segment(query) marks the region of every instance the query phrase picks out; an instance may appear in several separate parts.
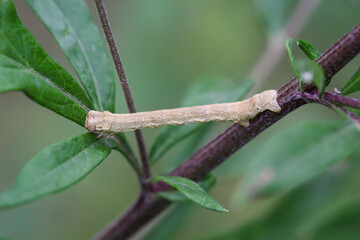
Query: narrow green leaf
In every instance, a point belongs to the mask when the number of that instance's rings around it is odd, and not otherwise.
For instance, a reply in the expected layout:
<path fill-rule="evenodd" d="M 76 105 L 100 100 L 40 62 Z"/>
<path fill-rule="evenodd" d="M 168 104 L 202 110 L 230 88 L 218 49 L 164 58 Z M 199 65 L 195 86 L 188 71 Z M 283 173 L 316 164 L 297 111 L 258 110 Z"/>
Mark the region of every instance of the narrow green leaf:
<path fill-rule="evenodd" d="M 307 55 L 309 59 L 315 61 L 319 56 L 320 58 L 321 53 L 313 46 L 309 43 L 303 40 L 298 39 L 296 42 L 297 44 L 303 52 Z"/>
<path fill-rule="evenodd" d="M 19 175 L 14 185 L 10 188 L 0 193 L 0 208 L 6 208 L 11 207 L 28 202 L 43 196 L 61 191 L 73 185 L 79 181 L 92 171 L 97 166 L 109 155 L 110 149 L 100 141 L 96 140 L 93 134 L 87 133 L 81 135 L 75 136 L 53 145 L 46 148 L 30 160 L 25 166 Z"/>
<path fill-rule="evenodd" d="M 317 87 L 319 94 L 320 99 L 326 86 L 324 73 L 322 68 L 316 63 L 312 61 L 306 60 L 301 60 L 296 62 L 292 51 L 291 42 L 292 40 L 288 37 L 285 42 L 286 48 L 288 52 L 291 65 L 295 74 L 299 80 L 300 89 L 303 91 L 304 87 L 304 83 L 314 83 Z M 307 54 L 313 54 L 309 58 L 316 58 L 320 55 L 315 48 L 314 48 L 309 44 L 305 46 L 306 42 L 301 40 L 297 40 L 300 41 L 300 47 L 303 47 L 307 50 L 303 51 Z"/>
<path fill-rule="evenodd" d="M 191 106 L 234 101 L 242 99 L 255 83 L 252 79 L 244 82 L 238 86 L 234 86 L 231 81 L 226 81 L 218 77 L 203 77 L 191 84 L 184 97 L 181 107 L 187 107 Z M 181 126 L 166 126 L 161 129 L 159 134 L 155 140 L 150 152 L 150 160 L 151 164 L 155 164 L 158 160 L 174 146 L 197 131 L 205 125 L 209 125 L 209 123 L 205 124 L 198 124 L 194 123 Z"/>
<path fill-rule="evenodd" d="M 103 111 L 105 110 L 114 112 L 114 98 L 115 88 L 113 68 L 108 55 L 101 35 L 93 20 L 90 12 L 86 4 L 83 0 L 49 0 L 45 1 L 31 0 L 25 0 L 52 34 L 61 47 L 77 73 L 87 93 L 90 97 L 95 106 L 96 110 Z"/>
<path fill-rule="evenodd" d="M 172 202 L 186 202 L 190 200 L 182 194 L 178 191 L 174 191 L 170 190 L 170 191 L 156 193 L 156 195 L 160 196 Z M 212 174 L 210 174 L 206 176 L 198 183 L 199 186 L 207 192 L 214 186 L 216 182 L 216 177 Z"/>
<path fill-rule="evenodd" d="M 285 190 L 293 188 L 309 180 L 322 173 L 335 163 L 342 160 L 356 151 L 360 145 L 360 134 L 355 125 L 348 122 L 332 122 L 316 121 L 314 122 L 303 123 L 288 129 L 278 134 L 258 149 L 247 161 L 252 163 L 246 172 L 244 180 L 240 184 L 239 189 L 245 189 L 245 191 L 241 190 L 235 197 L 237 201 L 243 200 L 249 197 L 247 194 L 257 195 L 272 194 Z"/>
<path fill-rule="evenodd" d="M 168 176 L 156 176 L 152 178 L 151 182 L 163 181 L 165 182 L 176 189 L 189 199 L 204 208 L 215 211 L 222 212 L 228 212 L 228 210 L 224 208 L 211 197 L 195 182 L 185 178 Z"/>
<path fill-rule="evenodd" d="M 181 193 L 178 191 L 167 191 L 165 192 L 160 192 L 156 193 L 156 195 L 161 197 L 169 201 L 179 203 L 191 201 Z"/>
<path fill-rule="evenodd" d="M 326 87 L 324 71 L 323 71 L 322 67 L 317 64 L 317 63 L 310 60 L 299 60 L 297 63 L 297 68 L 300 74 L 301 78 L 305 84 L 314 83 L 318 90 L 318 93 L 320 99 Z"/>
<path fill-rule="evenodd" d="M 299 71 L 297 67 L 296 63 L 292 50 L 291 42 L 292 40 L 291 38 L 287 38 L 285 41 L 285 45 L 288 52 L 291 67 L 292 67 L 295 74 L 298 78 L 299 80 L 299 85 L 301 90 L 303 91 L 304 87 L 303 86 L 303 79 L 302 79 Z"/>
<path fill-rule="evenodd" d="M 15 91 L 15 90 L 22 91 L 32 99 L 40 104 L 77 123 L 83 126 L 87 113 L 87 109 L 92 109 L 93 107 L 86 94 L 77 82 L 63 68 L 47 55 L 43 49 L 22 23 L 17 15 L 12 1 L 8 0 L 0 0 L 0 65 L 0 92 Z"/>
<path fill-rule="evenodd" d="M 345 85 L 342 89 L 341 91 L 343 95 L 347 95 L 351 93 L 356 92 L 360 90 L 360 66 L 358 69 L 348 82 Z"/>

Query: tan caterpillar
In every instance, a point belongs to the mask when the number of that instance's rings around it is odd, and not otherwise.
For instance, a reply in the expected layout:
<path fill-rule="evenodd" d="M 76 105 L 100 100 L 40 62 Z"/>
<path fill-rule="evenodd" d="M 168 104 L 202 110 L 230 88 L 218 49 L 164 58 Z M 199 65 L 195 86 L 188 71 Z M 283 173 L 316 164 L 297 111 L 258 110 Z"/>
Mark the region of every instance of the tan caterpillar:
<path fill-rule="evenodd" d="M 212 121 L 232 121 L 240 124 L 244 126 L 248 126 L 250 120 L 263 111 L 268 110 L 275 112 L 280 112 L 281 109 L 277 101 L 277 94 L 276 90 L 267 90 L 248 99 L 241 101 L 230 103 L 226 103 L 206 105 L 173 109 L 159 110 L 155 111 L 121 114 L 114 114 L 107 111 L 103 112 L 93 111 L 89 111 L 86 118 L 85 126 L 88 131 L 94 132 L 96 131 L 108 133 L 117 133 L 131 131 L 143 128 L 151 127 L 152 128 L 168 125 L 182 125 L 193 122 L 202 123 Z"/>

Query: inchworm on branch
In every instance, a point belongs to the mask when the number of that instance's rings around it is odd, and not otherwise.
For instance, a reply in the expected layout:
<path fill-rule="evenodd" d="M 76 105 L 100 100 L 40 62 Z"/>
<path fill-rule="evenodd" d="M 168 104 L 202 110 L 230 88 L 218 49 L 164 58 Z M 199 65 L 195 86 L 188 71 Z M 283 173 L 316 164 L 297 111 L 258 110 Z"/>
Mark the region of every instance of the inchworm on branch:
<path fill-rule="evenodd" d="M 89 111 L 86 118 L 85 126 L 89 131 L 94 132 L 96 131 L 108 133 L 117 133 L 131 131 L 143 128 L 151 127 L 152 128 L 168 125 L 182 125 L 193 122 L 202 123 L 212 121 L 232 121 L 240 124 L 244 126 L 248 126 L 250 120 L 263 111 L 268 110 L 275 112 L 280 112 L 281 109 L 277 101 L 277 94 L 276 90 L 267 90 L 248 99 L 239 102 L 215 104 L 190 107 L 134 113 L 122 114 L 115 114 L 108 112 Z"/>

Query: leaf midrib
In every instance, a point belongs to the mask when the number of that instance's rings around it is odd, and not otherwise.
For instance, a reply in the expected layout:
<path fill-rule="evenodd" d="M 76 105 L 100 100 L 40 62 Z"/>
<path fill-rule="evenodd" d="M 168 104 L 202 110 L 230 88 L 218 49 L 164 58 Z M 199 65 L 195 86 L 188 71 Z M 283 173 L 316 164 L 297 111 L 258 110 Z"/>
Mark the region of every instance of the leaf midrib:
<path fill-rule="evenodd" d="M 84 110 L 89 111 L 91 110 L 79 100 L 76 98 L 71 94 L 64 89 L 59 86 L 43 75 L 35 70 L 35 69 L 25 66 L 19 62 L 18 62 L 14 59 L 1 53 L 0 54 L 3 56 L 7 59 L 14 63 L 14 65 L 16 65 L 24 70 L 29 72 L 34 75 L 42 79 L 47 82 L 51 85 L 58 89 L 73 100 L 81 106 Z M 47 58 L 47 56 L 43 57 L 46 58 Z"/>
<path fill-rule="evenodd" d="M 72 25 L 70 25 L 67 19 L 63 13 L 61 9 L 57 4 L 56 1 L 52 1 L 63 17 L 64 20 L 73 33 L 77 41 L 85 59 L 87 65 L 92 77 L 92 80 L 95 86 L 95 91 L 97 96 L 97 100 L 99 103 L 99 107 L 102 112 L 103 110 L 101 95 L 98 90 L 97 79 L 95 75 L 91 64 L 90 63 L 89 58 L 81 41 L 76 32 L 73 28 Z M 71 62 L 70 58 L 69 59 Z"/>
<path fill-rule="evenodd" d="M 59 168 L 63 166 L 63 164 L 65 164 L 77 157 L 79 155 L 83 153 L 87 150 L 93 147 L 97 142 L 96 141 L 92 143 L 87 147 L 83 149 L 60 164 L 52 168 L 48 169 L 48 170 L 45 174 L 38 178 L 34 181 L 29 184 L 24 183 L 23 187 L 27 187 L 36 185 L 43 179 L 45 179 Z M 16 184 L 22 185 L 23 183 L 23 181 L 21 181 L 18 183 Z M 88 159 L 87 155 L 86 158 L 87 159 Z"/>
<path fill-rule="evenodd" d="M 23 56 L 12 43 L 4 33 L 3 31 L 0 31 L 0 34 L 3 38 L 14 51 L 23 61 L 24 62 L 28 64 L 29 64 Z M 16 62 L 14 59 L 12 60 Z M 5 56 L 7 55 L 2 54 Z M 11 57 L 6 56 L 9 58 Z"/>

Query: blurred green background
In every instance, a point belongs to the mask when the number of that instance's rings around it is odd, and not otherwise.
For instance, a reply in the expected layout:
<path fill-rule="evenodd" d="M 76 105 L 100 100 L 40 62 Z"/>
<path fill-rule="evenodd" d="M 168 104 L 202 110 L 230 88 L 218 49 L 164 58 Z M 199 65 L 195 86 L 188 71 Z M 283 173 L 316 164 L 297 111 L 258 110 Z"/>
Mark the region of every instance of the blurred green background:
<path fill-rule="evenodd" d="M 239 84 L 265 49 L 267 39 L 267 32 L 262 16 L 254 1 L 225 0 L 221 1 L 212 0 L 182 1 L 109 0 L 105 2 L 124 66 L 138 111 L 145 111 L 178 107 L 187 86 L 193 81 L 203 76 L 218 76 Z M 137 180 L 131 169 L 120 154 L 115 152 L 87 177 L 69 189 L 13 209 L 0 211 L 0 239 L 2 233 L 14 239 L 88 239 L 96 233 L 126 209 L 136 197 L 139 190 Z M 37 153 L 49 145 L 79 133 L 84 133 L 84 129 L 29 100 L 25 95 L 19 92 L 0 94 L 0 190 L 4 190 L 10 186 L 25 163 Z M 279 200 L 280 196 L 253 202 L 241 207 L 232 206 L 231 194 L 240 177 L 225 178 L 219 177 L 218 182 L 210 194 L 231 212 L 226 214 L 220 214 L 197 208 L 192 209 L 195 213 L 172 238 L 176 239 L 201 238 L 204 234 L 212 236 L 249 222 L 264 213 Z M 315 11 L 299 36 L 287 36 L 309 41 L 321 51 L 325 50 L 360 20 L 360 3 L 355 0 L 323 0 Z M 262 134 L 232 158 L 233 162 L 249 149 L 254 149 L 278 131 L 308 119 L 341 119 L 338 115 L 321 106 L 309 105 L 294 112 Z M 75 76 L 65 56 L 45 28 L 25 3 L 20 0 L 14 0 L 19 16 L 32 33 L 49 54 Z M 293 75 L 287 56 L 283 55 L 282 59 L 260 90 L 269 89 L 277 89 L 290 80 Z M 351 76 L 360 64 L 359 56 L 340 72 L 333 80 L 332 87 L 340 87 Z M 117 82 L 117 112 L 127 112 L 118 82 Z M 149 149 L 159 129 L 147 129 L 143 131 Z M 230 125 L 226 123 L 217 123 L 215 128 L 208 135 L 208 141 Z M 298 1 L 290 1 L 283 18 L 289 15 Z M 97 24 L 98 20 L 93 1 L 87 0 L 89 5 Z M 166 162 L 177 154 L 175 150 L 165 156 L 161 162 Z M 130 140 L 134 144 L 133 133 L 126 133 Z M 269 13 L 275 18 L 282 11 Z M 295 50 L 296 56 L 303 57 L 299 50 Z M 154 170 L 161 171 L 161 165 Z M 359 171 L 353 177 L 360 176 Z"/>

